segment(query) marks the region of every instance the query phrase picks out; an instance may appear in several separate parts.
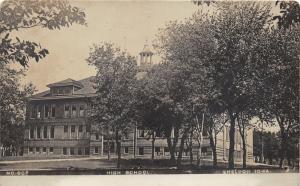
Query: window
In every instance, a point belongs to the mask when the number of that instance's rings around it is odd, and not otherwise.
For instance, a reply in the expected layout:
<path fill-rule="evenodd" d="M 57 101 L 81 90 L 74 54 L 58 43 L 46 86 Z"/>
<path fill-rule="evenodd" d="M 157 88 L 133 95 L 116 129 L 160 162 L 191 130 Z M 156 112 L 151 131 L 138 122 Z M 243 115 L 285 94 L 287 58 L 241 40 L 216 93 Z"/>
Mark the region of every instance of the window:
<path fill-rule="evenodd" d="M 50 138 L 54 138 L 54 133 L 55 129 L 54 126 L 52 126 L 50 132 Z"/>
<path fill-rule="evenodd" d="M 36 107 L 33 106 L 31 107 L 30 118 L 35 118 L 37 114 L 36 111 Z"/>
<path fill-rule="evenodd" d="M 74 133 L 75 131 L 75 125 L 71 125 L 71 132 Z"/>
<path fill-rule="evenodd" d="M 53 95 L 57 95 L 58 92 L 56 88 L 52 88 L 52 93 Z"/>
<path fill-rule="evenodd" d="M 225 128 L 226 136 L 226 140 L 229 141 L 229 127 L 227 127 Z"/>
<path fill-rule="evenodd" d="M 164 147 L 164 152 L 169 152 L 169 148 L 168 147 Z"/>
<path fill-rule="evenodd" d="M 29 147 L 29 152 L 32 153 L 33 152 L 33 148 L 31 147 Z"/>
<path fill-rule="evenodd" d="M 76 105 L 72 105 L 72 117 L 76 117 L 77 115 Z"/>
<path fill-rule="evenodd" d="M 66 124 L 64 127 L 64 132 L 67 133 L 68 131 L 68 126 Z"/>
<path fill-rule="evenodd" d="M 41 117 L 42 108 L 43 107 L 39 106 L 37 108 L 37 118 L 40 119 Z"/>
<path fill-rule="evenodd" d="M 84 105 L 80 105 L 79 108 L 79 115 L 80 117 L 84 117 Z"/>
<path fill-rule="evenodd" d="M 37 127 L 37 138 L 40 139 L 41 138 L 41 134 L 40 136 L 41 132 L 41 127 Z"/>
<path fill-rule="evenodd" d="M 96 140 L 99 140 L 99 134 L 96 134 Z"/>
<path fill-rule="evenodd" d="M 202 147 L 201 150 L 201 154 L 204 156 L 209 155 L 207 154 L 208 152 L 207 147 Z"/>
<path fill-rule="evenodd" d="M 85 155 L 89 155 L 90 154 L 90 150 L 87 146 L 85 149 Z"/>
<path fill-rule="evenodd" d="M 47 127 L 45 125 L 43 132 L 44 139 L 48 138 L 47 137 Z"/>
<path fill-rule="evenodd" d="M 184 150 L 184 155 L 187 156 L 189 155 L 189 150 L 190 149 L 186 148 Z"/>
<path fill-rule="evenodd" d="M 53 105 L 51 107 L 51 117 L 55 117 L 56 115 L 56 107 L 57 106 Z"/>
<path fill-rule="evenodd" d="M 58 94 L 62 95 L 63 93 L 63 88 L 58 88 Z"/>
<path fill-rule="evenodd" d="M 46 147 L 41 148 L 43 149 L 43 153 L 46 153 Z"/>
<path fill-rule="evenodd" d="M 70 149 L 70 155 L 74 155 L 74 148 L 72 146 Z"/>
<path fill-rule="evenodd" d="M 79 130 L 78 128 L 79 132 L 83 132 L 83 126 L 81 125 L 79 125 Z"/>
<path fill-rule="evenodd" d="M 45 110 L 44 114 L 45 118 L 48 118 L 50 115 L 50 110 L 49 105 L 45 105 L 44 108 L 44 112 Z"/>
<path fill-rule="evenodd" d="M 34 128 L 30 128 L 29 134 L 30 132 L 29 137 L 31 139 L 35 138 L 34 137 Z"/>
<path fill-rule="evenodd" d="M 65 146 L 63 149 L 63 155 L 67 155 L 67 148 Z"/>
<path fill-rule="evenodd" d="M 38 147 L 36 147 L 36 153 L 40 153 L 40 148 Z"/>
<path fill-rule="evenodd" d="M 140 147 L 138 151 L 139 156 L 140 155 L 144 155 L 144 148 L 142 147 Z"/>
<path fill-rule="evenodd" d="M 82 155 L 82 149 L 80 148 L 78 148 L 78 155 Z"/>
<path fill-rule="evenodd" d="M 160 155 L 160 147 L 155 147 L 155 153 L 158 155 Z"/>
<path fill-rule="evenodd" d="M 97 154 L 98 154 L 98 147 L 94 147 L 94 153 Z"/>
<path fill-rule="evenodd" d="M 65 105 L 64 108 L 64 117 L 70 117 L 70 106 L 69 105 Z"/>
<path fill-rule="evenodd" d="M 138 130 L 138 136 L 141 138 L 145 137 L 145 131 L 143 130 Z"/>
<path fill-rule="evenodd" d="M 50 147 L 49 149 L 50 153 L 53 153 L 53 147 Z"/>
<path fill-rule="evenodd" d="M 129 153 L 129 149 L 130 148 L 126 147 L 124 149 L 124 154 L 128 154 Z"/>

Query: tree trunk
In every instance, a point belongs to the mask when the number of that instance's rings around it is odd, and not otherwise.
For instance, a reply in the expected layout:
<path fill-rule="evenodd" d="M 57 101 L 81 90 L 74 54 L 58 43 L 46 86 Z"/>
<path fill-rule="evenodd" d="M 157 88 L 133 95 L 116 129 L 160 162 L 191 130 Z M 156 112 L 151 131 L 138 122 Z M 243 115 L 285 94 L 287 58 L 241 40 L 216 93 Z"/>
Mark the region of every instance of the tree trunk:
<path fill-rule="evenodd" d="M 110 160 L 110 139 L 108 139 L 108 160 Z"/>
<path fill-rule="evenodd" d="M 184 146 L 184 137 L 182 137 L 181 140 L 179 151 L 179 153 L 177 159 L 177 168 L 181 168 L 182 152 L 183 154 Z"/>
<path fill-rule="evenodd" d="M 134 144 L 133 151 L 133 157 L 136 158 L 136 150 L 137 136 L 137 124 L 135 124 L 134 135 L 134 142 L 133 146 Z"/>
<path fill-rule="evenodd" d="M 203 135 L 204 123 L 205 115 L 203 112 L 202 116 L 202 120 L 201 125 L 200 127 L 199 121 L 197 115 L 196 116 L 197 127 L 199 132 L 200 137 L 198 137 L 198 144 L 199 142 L 197 157 L 197 166 L 199 166 L 201 162 L 202 148 L 201 150 L 202 146 L 203 140 Z"/>
<path fill-rule="evenodd" d="M 247 148 L 245 140 L 245 136 L 243 134 L 242 139 L 242 141 L 243 145 L 242 143 L 243 149 L 243 168 L 246 168 L 247 166 L 247 162 L 246 164 L 247 160 Z"/>
<path fill-rule="evenodd" d="M 155 139 L 154 132 L 152 132 L 152 154 L 151 159 L 154 160 L 155 148 Z"/>
<path fill-rule="evenodd" d="M 172 128 L 168 133 L 167 138 L 167 142 L 170 153 L 170 161 L 171 165 L 176 165 L 175 153 L 178 140 L 178 132 L 179 132 L 177 128 L 175 128 L 174 131 L 174 136 L 173 141 L 171 136 L 172 130 Z"/>
<path fill-rule="evenodd" d="M 167 137 L 167 142 L 170 153 L 170 161 L 171 165 L 174 165 L 176 161 L 175 158 L 175 154 L 172 143 L 171 138 L 172 137 Z"/>
<path fill-rule="evenodd" d="M 284 118 L 277 118 L 278 124 L 279 122 L 280 130 L 281 141 L 280 148 L 280 158 L 279 167 L 282 168 L 283 166 L 283 162 L 285 157 L 286 149 L 286 145 L 287 137 L 285 133 L 284 122 Z"/>
<path fill-rule="evenodd" d="M 237 118 L 237 121 L 239 129 L 239 133 L 241 137 L 242 141 L 243 158 L 243 168 L 246 168 L 247 164 L 246 165 L 247 155 L 247 149 L 245 135 L 245 127 L 246 123 L 244 123 L 243 118 L 239 119 L 241 118 Z M 241 117 L 243 117 L 242 114 L 241 112 Z"/>
<path fill-rule="evenodd" d="M 200 142 L 198 146 L 197 157 L 197 166 L 201 165 L 200 164 L 201 152 L 201 147 Z"/>
<path fill-rule="evenodd" d="M 189 148 L 190 158 L 190 164 L 193 165 L 193 127 L 191 133 Z"/>
<path fill-rule="evenodd" d="M 188 129 L 186 129 L 183 134 L 181 140 L 179 152 L 177 159 L 177 168 L 181 168 L 182 152 L 183 154 L 185 140 L 187 136 Z"/>
<path fill-rule="evenodd" d="M 212 150 L 213 158 L 213 167 L 216 167 L 217 165 L 217 156 L 216 147 L 213 136 L 212 135 L 211 133 L 209 137 L 210 141 L 210 145 Z"/>
<path fill-rule="evenodd" d="M 231 111 L 230 113 L 229 111 L 230 121 L 230 129 L 229 134 L 230 140 L 229 153 L 228 168 L 230 169 L 234 169 L 235 165 L 234 164 L 234 154 L 235 148 L 234 150 L 235 142 L 235 122 L 236 118 Z"/>
<path fill-rule="evenodd" d="M 285 157 L 286 145 L 286 138 L 284 132 L 281 132 L 281 136 L 282 140 L 281 138 L 280 153 L 280 160 L 279 167 L 282 168 L 283 166 L 283 162 Z"/>
<path fill-rule="evenodd" d="M 119 132 L 120 131 L 116 130 L 116 134 L 115 139 L 117 147 L 117 168 L 120 168 L 121 154 L 121 148 L 120 150 L 121 146 L 121 140 L 119 143 Z"/>

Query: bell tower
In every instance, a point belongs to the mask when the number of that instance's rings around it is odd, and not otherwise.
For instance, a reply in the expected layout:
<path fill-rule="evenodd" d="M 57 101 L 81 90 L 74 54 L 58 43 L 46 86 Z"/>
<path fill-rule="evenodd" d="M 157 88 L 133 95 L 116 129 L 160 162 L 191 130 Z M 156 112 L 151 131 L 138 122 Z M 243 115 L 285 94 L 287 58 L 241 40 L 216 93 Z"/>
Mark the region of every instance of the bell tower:
<path fill-rule="evenodd" d="M 144 46 L 143 50 L 139 53 L 140 57 L 140 69 L 142 70 L 146 70 L 151 67 L 153 63 L 152 60 L 153 53 L 150 48 L 146 40 L 146 44 Z"/>

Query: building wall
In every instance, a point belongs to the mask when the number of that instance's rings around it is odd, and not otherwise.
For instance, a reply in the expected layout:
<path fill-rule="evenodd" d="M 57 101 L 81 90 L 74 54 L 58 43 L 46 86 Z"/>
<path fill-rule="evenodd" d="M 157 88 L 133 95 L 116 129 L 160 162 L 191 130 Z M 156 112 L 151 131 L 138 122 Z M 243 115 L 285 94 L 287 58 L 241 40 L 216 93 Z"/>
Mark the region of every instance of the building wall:
<path fill-rule="evenodd" d="M 26 128 L 25 132 L 24 151 L 25 156 L 70 156 L 72 151 L 74 151 L 73 155 L 93 155 L 97 156 L 102 155 L 107 155 L 108 152 L 107 141 L 101 134 L 101 132 L 91 131 L 91 127 L 84 111 L 84 116 L 79 116 L 79 106 L 84 105 L 85 110 L 87 107 L 87 103 L 85 98 L 78 98 L 74 99 L 42 100 L 29 102 L 27 111 L 25 124 Z M 134 157 L 134 153 L 136 158 L 150 157 L 152 153 L 152 141 L 146 137 L 140 137 L 137 129 L 132 129 L 126 136 L 122 134 L 121 149 L 122 156 Z M 217 135 L 217 154 L 219 160 L 228 160 L 229 144 L 229 127 L 224 127 L 226 128 Z M 163 138 L 156 138 L 155 143 L 155 158 L 165 158 L 169 157 L 169 153 L 168 149 L 167 140 Z M 247 153 L 248 163 L 253 161 L 253 134 L 252 130 L 247 130 Z M 238 161 L 242 161 L 242 142 L 238 132 L 236 130 L 235 147 L 236 154 L 234 158 Z M 212 159 L 212 152 L 207 138 L 204 138 L 202 146 L 202 157 L 205 159 Z M 65 105 L 76 105 L 77 112 L 76 116 L 65 117 L 64 114 Z M 51 117 L 45 118 L 45 105 L 55 105 L 55 117 Z M 31 118 L 31 112 L 38 106 L 42 106 L 42 111 L 41 118 Z M 196 158 L 198 151 L 199 143 L 195 140 L 193 140 L 193 154 Z M 116 145 L 113 141 L 111 144 L 111 154 L 116 154 Z M 189 157 L 189 150 L 184 150 L 183 156 Z M 45 127 L 47 127 L 47 138 L 43 137 Z M 54 138 L 51 137 L 51 127 L 54 127 Z M 37 131 L 39 126 L 40 130 L 40 138 L 38 138 Z M 30 130 L 34 132 L 33 138 L 30 138 Z M 179 138 L 177 152 L 179 148 L 180 140 Z M 65 131 L 65 127 L 67 127 L 67 131 Z M 66 154 L 64 155 L 64 147 Z M 39 149 L 39 153 L 35 151 Z M 72 128 L 75 129 L 72 133 Z M 187 149 L 186 145 L 184 148 Z"/>
<path fill-rule="evenodd" d="M 81 149 L 89 148 L 90 144 L 90 128 L 84 113 L 84 116 L 79 115 L 79 107 L 81 104 L 84 108 L 88 107 L 84 99 L 66 99 L 58 100 L 46 100 L 32 101 L 27 105 L 27 109 L 25 125 L 24 155 L 34 156 L 55 155 L 63 155 L 63 148 L 67 148 L 67 154 L 70 153 L 70 149 L 74 147 L 74 155 L 78 154 L 78 148 L 83 148 Z M 76 105 L 76 115 L 72 116 L 71 112 L 72 110 L 70 106 L 70 116 L 66 117 L 65 118 L 64 113 L 65 105 Z M 55 117 L 52 117 L 52 111 L 46 119 L 45 111 L 47 110 L 44 105 L 55 105 Z M 40 118 L 37 118 L 38 112 L 33 110 L 38 108 L 36 107 L 42 107 L 41 111 Z M 40 152 L 36 152 L 36 148 L 42 149 L 46 147 L 46 153 L 42 150 Z M 54 128 L 54 136 L 51 136 L 51 128 Z M 47 136 L 44 135 L 44 129 L 47 128 Z M 36 112 L 35 116 L 33 119 L 31 113 Z M 53 152 L 50 152 L 50 148 L 53 148 Z M 29 134 L 33 131 L 33 135 Z M 40 127 L 40 132 L 37 131 Z M 32 151 L 29 149 L 32 148 Z"/>
<path fill-rule="evenodd" d="M 229 147 L 230 143 L 229 138 L 229 127 L 225 125 L 224 130 L 222 130 L 217 136 L 217 149 L 218 159 L 222 160 L 227 161 L 229 156 Z M 247 153 L 247 161 L 249 162 L 253 162 L 253 131 L 252 129 L 248 129 L 246 133 Z M 238 161 L 242 161 L 243 155 L 242 138 L 241 140 L 240 134 L 238 130 L 236 130 L 235 133 L 235 160 Z"/>

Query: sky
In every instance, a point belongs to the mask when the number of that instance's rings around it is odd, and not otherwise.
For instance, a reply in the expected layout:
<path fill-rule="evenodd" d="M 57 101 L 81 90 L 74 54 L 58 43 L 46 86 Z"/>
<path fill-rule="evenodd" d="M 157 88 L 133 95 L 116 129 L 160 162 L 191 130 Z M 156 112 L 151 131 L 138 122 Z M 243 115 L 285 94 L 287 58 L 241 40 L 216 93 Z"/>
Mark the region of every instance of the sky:
<path fill-rule="evenodd" d="M 63 28 L 60 30 L 48 31 L 50 30 L 40 28 L 23 30 L 17 34 L 23 39 L 39 42 L 43 47 L 48 49 L 50 53 L 48 56 L 38 63 L 34 61 L 30 62 L 26 77 L 24 78 L 23 83 L 27 83 L 32 82 L 36 87 L 38 91 L 42 91 L 47 90 L 46 85 L 55 82 L 70 78 L 78 80 L 94 75 L 96 71 L 93 67 L 88 65 L 86 61 L 88 57 L 90 49 L 93 45 L 103 42 L 112 42 L 125 49 L 132 55 L 137 56 L 142 49 L 147 39 L 150 46 L 158 32 L 159 28 L 163 28 L 167 22 L 174 20 L 183 20 L 191 16 L 199 7 L 195 6 L 191 1 L 183 1 L 177 2 L 171 1 L 167 2 L 157 1 L 146 1 L 140 2 L 134 1 L 120 2 L 116 1 L 112 2 L 102 1 L 71 1 L 72 5 L 77 6 L 85 10 L 86 16 L 87 26 L 78 25 L 74 25 L 68 28 Z M 158 58 L 154 57 L 154 63 Z"/>

